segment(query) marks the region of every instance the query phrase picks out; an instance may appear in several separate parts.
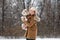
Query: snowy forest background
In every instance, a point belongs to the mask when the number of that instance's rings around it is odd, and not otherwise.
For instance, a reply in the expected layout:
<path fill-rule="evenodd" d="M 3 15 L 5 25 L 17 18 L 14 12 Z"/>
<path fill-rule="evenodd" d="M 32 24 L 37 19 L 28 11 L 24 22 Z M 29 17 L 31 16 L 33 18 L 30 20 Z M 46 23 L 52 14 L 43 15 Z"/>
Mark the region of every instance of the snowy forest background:
<path fill-rule="evenodd" d="M 21 13 L 23 9 L 28 8 L 28 6 L 33 6 L 37 8 L 38 12 L 38 14 L 37 14 L 41 19 L 41 20 L 38 24 L 38 36 L 42 38 L 47 37 L 49 38 L 54 37 L 55 38 L 60 37 L 60 0 L 0 0 L 0 35 L 2 36 L 6 36 L 4 37 L 9 36 L 22 37 L 23 36 L 25 31 L 21 29 L 21 22 L 22 24 L 20 17 L 22 16 Z M 28 5 L 29 2 L 30 5 Z"/>

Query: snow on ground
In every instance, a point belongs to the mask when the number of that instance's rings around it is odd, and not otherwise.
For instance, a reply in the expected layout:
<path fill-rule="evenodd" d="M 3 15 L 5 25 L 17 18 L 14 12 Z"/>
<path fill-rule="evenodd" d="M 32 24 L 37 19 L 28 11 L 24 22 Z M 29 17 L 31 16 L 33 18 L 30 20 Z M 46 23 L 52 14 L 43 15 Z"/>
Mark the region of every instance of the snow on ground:
<path fill-rule="evenodd" d="M 60 40 L 60 38 L 41 38 L 37 37 L 36 40 Z M 27 40 L 24 38 L 14 39 L 10 39 L 9 37 L 9 40 Z M 8 40 L 7 38 L 3 37 L 0 36 L 0 40 Z"/>
<path fill-rule="evenodd" d="M 38 38 L 35 40 L 60 40 L 60 38 Z M 25 39 L 8 39 L 11 40 L 27 40 Z M 1 40 L 9 40 L 7 39 L 0 39 Z"/>

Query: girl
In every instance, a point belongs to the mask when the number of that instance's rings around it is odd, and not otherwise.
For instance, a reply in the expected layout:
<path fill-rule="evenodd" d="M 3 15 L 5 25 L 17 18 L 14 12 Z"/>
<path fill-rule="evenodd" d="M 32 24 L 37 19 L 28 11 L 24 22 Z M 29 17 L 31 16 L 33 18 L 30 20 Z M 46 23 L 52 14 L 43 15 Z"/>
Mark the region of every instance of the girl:
<path fill-rule="evenodd" d="M 36 40 L 37 32 L 37 22 L 41 21 L 40 20 L 40 19 L 36 14 L 36 9 L 33 7 L 32 6 L 29 10 L 29 15 L 25 17 L 28 19 L 27 21 L 23 20 L 21 21 L 24 21 L 25 25 L 26 23 L 27 30 L 28 31 L 26 31 L 24 36 L 26 37 L 26 40 Z"/>

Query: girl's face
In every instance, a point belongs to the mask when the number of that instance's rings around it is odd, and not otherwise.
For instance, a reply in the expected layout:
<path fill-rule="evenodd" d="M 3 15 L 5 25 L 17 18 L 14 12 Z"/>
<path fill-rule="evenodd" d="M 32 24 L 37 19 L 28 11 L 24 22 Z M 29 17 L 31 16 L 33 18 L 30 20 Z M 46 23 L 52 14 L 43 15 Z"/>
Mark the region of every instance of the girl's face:
<path fill-rule="evenodd" d="M 32 15 L 36 14 L 35 13 L 35 11 L 33 10 L 29 10 L 29 13 Z"/>

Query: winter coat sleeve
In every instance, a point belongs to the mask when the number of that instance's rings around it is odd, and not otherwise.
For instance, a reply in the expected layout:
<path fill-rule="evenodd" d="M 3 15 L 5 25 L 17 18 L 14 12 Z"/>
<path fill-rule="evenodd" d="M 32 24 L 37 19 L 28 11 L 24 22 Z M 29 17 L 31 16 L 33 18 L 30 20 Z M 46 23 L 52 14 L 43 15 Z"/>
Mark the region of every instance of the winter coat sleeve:
<path fill-rule="evenodd" d="M 32 27 L 36 22 L 33 20 L 31 20 L 30 23 L 26 21 L 25 22 L 27 26 L 28 27 Z"/>

